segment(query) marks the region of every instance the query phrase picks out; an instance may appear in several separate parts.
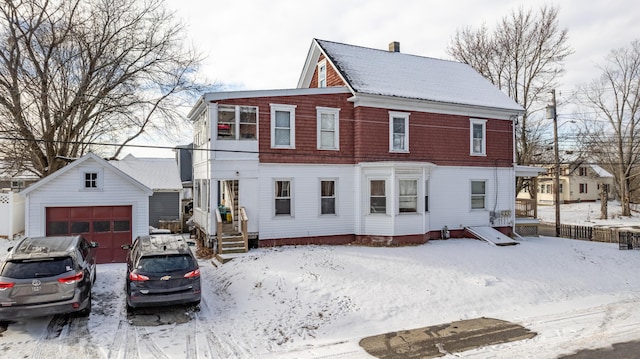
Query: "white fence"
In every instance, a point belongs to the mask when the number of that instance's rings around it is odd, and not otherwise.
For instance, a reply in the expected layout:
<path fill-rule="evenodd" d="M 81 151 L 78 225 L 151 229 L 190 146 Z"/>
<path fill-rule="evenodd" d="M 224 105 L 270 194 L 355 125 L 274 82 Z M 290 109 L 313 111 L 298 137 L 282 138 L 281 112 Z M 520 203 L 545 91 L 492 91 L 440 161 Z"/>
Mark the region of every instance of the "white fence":
<path fill-rule="evenodd" d="M 25 227 L 25 202 L 23 197 L 16 193 L 0 193 L 0 238 L 13 238 L 13 236 L 24 231 Z"/>

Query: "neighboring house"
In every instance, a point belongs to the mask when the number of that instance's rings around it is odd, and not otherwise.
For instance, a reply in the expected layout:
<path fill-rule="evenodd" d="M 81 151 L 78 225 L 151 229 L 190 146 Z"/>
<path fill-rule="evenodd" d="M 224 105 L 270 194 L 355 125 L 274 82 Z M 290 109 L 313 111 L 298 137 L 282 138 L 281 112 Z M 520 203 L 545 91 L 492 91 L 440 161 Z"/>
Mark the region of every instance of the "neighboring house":
<path fill-rule="evenodd" d="M 613 175 L 599 166 L 594 164 L 562 164 L 560 168 L 559 184 L 560 200 L 561 203 L 588 202 L 600 200 L 602 191 L 606 190 L 608 199 L 616 198 L 613 189 Z M 554 204 L 554 196 L 555 170 L 554 166 L 548 166 L 546 172 L 537 177 L 537 200 L 538 204 Z M 517 197 L 521 198 L 524 196 L 530 197 L 530 193 L 524 192 Z"/>
<path fill-rule="evenodd" d="M 92 153 L 88 153 L 61 169 L 35 183 L 19 193 L 25 197 L 25 236 L 45 236 L 82 234 L 88 239 L 99 243 L 98 254 L 98 263 L 125 262 L 126 252 L 119 246 L 132 242 L 133 237 L 149 234 L 149 197 L 153 194 L 152 190 L 103 159 Z"/>
<path fill-rule="evenodd" d="M 188 114 L 195 126 L 193 161 L 194 169 L 194 218 L 200 236 L 215 237 L 219 224 L 217 209 L 230 213 L 236 227 L 243 207 L 246 213 L 247 229 L 259 246 L 314 243 L 335 244 L 357 243 L 380 245 L 416 244 L 445 235 L 462 237 L 469 226 L 491 226 L 509 234 L 515 225 L 514 121 L 525 110 L 466 64 L 399 53 L 399 43 L 392 43 L 387 51 L 313 39 L 296 89 L 205 93 Z"/>
<path fill-rule="evenodd" d="M 0 190 L 10 189 L 11 191 L 18 192 L 39 180 L 39 177 L 32 173 L 29 173 L 25 171 L 19 171 L 11 170 L 6 162 L 0 161 Z"/>
<path fill-rule="evenodd" d="M 182 209 L 183 188 L 177 161 L 175 158 L 138 158 L 130 154 L 121 160 L 114 160 L 109 162 L 114 166 L 146 186 L 153 191 L 153 195 L 149 199 L 149 226 L 157 228 L 166 228 L 170 221 L 180 224 L 182 219 Z"/>

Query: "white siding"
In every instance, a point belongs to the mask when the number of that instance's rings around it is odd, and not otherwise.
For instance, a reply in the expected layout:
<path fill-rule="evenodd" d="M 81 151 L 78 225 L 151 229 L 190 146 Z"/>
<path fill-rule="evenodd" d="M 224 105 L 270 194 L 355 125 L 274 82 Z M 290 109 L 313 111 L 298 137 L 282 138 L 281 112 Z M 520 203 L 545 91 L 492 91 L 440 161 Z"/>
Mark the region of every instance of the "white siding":
<path fill-rule="evenodd" d="M 511 211 L 510 219 L 501 225 L 512 225 L 514 216 L 515 196 L 514 173 L 512 169 L 501 169 L 477 167 L 437 167 L 431 171 L 430 212 L 431 230 L 440 230 L 446 225 L 450 229 L 461 229 L 468 226 L 491 225 L 490 218 L 490 211 Z M 474 180 L 486 180 L 485 210 L 471 210 L 471 187 L 470 182 Z"/>
<path fill-rule="evenodd" d="M 103 169 L 103 167 L 92 159 L 88 159 L 85 163 L 68 171 L 50 182 L 27 195 L 26 217 L 27 221 L 25 231 L 27 236 L 42 236 L 46 234 L 45 211 L 47 207 L 104 206 L 132 206 L 132 237 L 149 234 L 149 224 L 148 195 L 141 189 L 133 184 L 112 168 L 104 168 L 102 174 L 103 180 L 101 189 L 88 191 L 83 189 L 84 171 L 88 170 Z"/>
<path fill-rule="evenodd" d="M 266 239 L 337 235 L 354 233 L 354 185 L 353 166 L 347 165 L 310 165 L 264 164 L 260 166 L 259 195 L 259 239 Z M 288 179 L 292 181 L 292 216 L 275 216 L 274 183 L 275 179 Z M 337 215 L 320 215 L 320 179 L 331 179 L 336 179 L 336 205 Z"/>

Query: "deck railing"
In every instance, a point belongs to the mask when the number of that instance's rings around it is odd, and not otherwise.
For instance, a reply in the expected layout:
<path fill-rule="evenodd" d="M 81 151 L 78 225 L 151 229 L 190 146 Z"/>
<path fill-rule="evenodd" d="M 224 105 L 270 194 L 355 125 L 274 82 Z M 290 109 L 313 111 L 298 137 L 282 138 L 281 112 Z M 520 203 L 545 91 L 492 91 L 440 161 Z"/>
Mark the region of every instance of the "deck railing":
<path fill-rule="evenodd" d="M 516 218 L 537 218 L 537 205 L 535 199 L 524 199 L 516 198 Z"/>

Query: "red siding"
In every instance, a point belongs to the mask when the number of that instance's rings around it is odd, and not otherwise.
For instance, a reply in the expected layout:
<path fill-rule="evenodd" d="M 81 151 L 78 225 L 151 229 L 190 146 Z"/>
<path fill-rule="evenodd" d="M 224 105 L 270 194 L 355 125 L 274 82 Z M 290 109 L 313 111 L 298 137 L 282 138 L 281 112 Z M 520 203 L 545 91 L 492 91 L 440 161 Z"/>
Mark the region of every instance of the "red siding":
<path fill-rule="evenodd" d="M 389 161 L 418 161 L 450 166 L 488 166 L 511 167 L 513 160 L 513 142 L 511 121 L 490 119 L 486 119 L 486 156 L 470 156 L 470 118 L 465 116 L 429 113 L 413 111 L 399 111 L 409 113 L 409 153 L 389 153 L 389 109 L 362 107 L 354 108 L 352 103 L 347 100 L 352 94 L 328 94 L 326 95 L 312 95 L 248 98 L 225 100 L 217 103 L 259 107 L 259 160 L 264 163 L 301 163 L 352 164 L 362 162 Z M 271 149 L 271 123 L 270 104 L 295 105 L 295 149 Z M 340 151 L 317 150 L 317 125 L 316 106 L 336 108 L 340 108 Z"/>
<path fill-rule="evenodd" d="M 346 86 L 345 82 L 344 82 L 330 62 L 327 61 L 326 77 L 327 83 L 327 87 L 341 87 Z M 309 88 L 318 88 L 318 69 L 317 64 L 310 82 Z M 318 62 L 319 63 L 324 59 L 325 59 L 324 55 L 320 55 Z"/>

